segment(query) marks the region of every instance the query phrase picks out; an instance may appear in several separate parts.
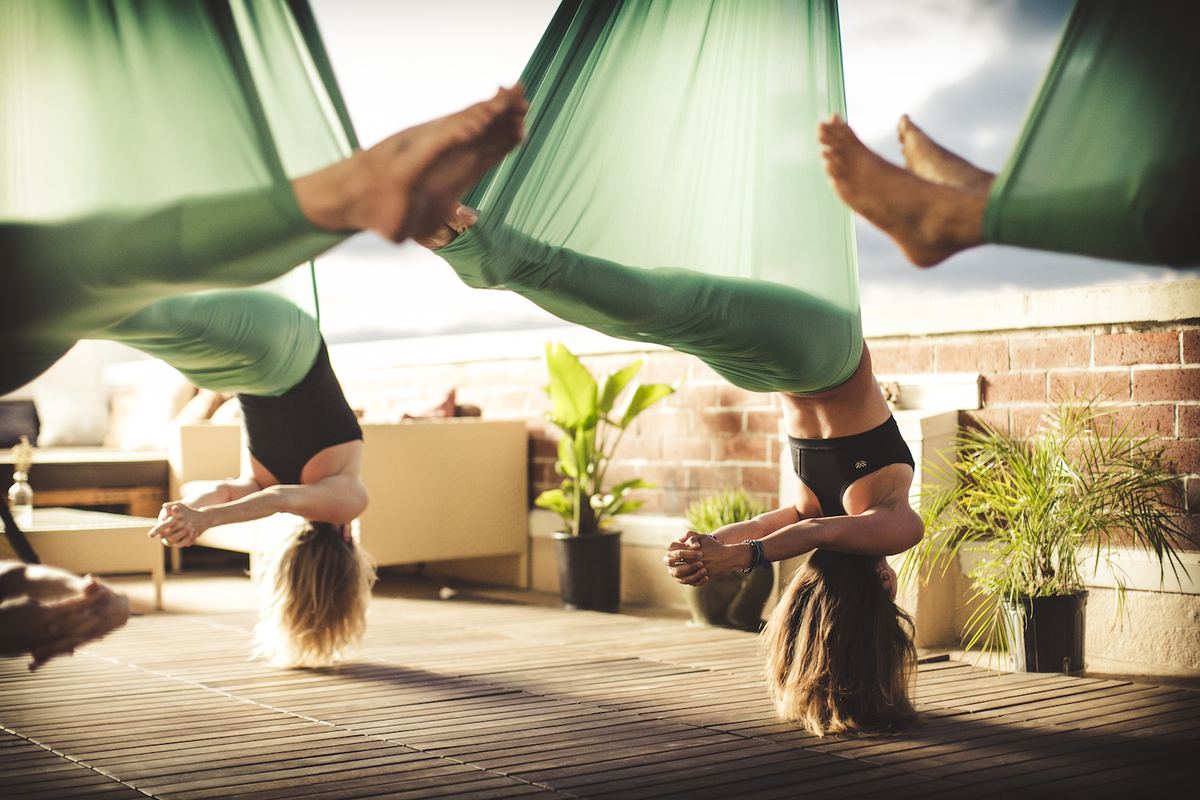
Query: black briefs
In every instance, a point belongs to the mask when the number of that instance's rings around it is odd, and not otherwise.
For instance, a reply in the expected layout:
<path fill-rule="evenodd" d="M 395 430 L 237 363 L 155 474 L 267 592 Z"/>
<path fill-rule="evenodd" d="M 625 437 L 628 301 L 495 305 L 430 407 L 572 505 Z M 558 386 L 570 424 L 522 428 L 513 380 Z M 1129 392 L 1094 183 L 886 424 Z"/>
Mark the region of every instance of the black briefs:
<path fill-rule="evenodd" d="M 297 384 L 281 395 L 274 397 L 239 394 L 250 454 L 282 484 L 300 485 L 302 471 L 310 459 L 327 447 L 364 438 L 360 426 L 344 395 L 331 366 L 326 346 L 323 339 L 316 360 L 306 376 Z"/>
<path fill-rule="evenodd" d="M 849 436 L 824 439 L 801 439 L 789 437 L 794 469 L 801 481 L 816 495 L 824 517 L 846 515 L 842 500 L 845 490 L 858 479 L 891 464 L 902 463 L 914 466 L 912 454 L 902 437 L 894 417 L 890 417 L 883 424 L 869 431 Z"/>

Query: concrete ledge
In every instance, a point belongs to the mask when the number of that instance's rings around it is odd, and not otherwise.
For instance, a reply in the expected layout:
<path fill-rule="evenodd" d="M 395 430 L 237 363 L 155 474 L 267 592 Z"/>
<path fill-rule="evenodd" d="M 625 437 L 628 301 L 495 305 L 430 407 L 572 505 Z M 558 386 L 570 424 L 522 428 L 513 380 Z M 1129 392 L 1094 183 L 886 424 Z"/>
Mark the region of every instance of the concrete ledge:
<path fill-rule="evenodd" d="M 1165 280 L 1161 283 L 1036 292 L 1022 294 L 956 298 L 863 306 L 863 331 L 866 339 L 991 331 L 1054 328 L 1073 326 L 1190 320 L 1200 317 L 1200 280 Z M 1164 269 L 1165 279 L 1175 274 Z"/>

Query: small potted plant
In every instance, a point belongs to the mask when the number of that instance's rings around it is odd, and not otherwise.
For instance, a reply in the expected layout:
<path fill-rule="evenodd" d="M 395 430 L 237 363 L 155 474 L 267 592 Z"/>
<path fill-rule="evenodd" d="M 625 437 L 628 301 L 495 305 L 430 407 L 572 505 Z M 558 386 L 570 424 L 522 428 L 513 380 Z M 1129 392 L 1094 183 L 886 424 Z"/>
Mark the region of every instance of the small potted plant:
<path fill-rule="evenodd" d="M 534 503 L 560 514 L 567 529 L 555 535 L 561 593 L 565 606 L 597 610 L 615 610 L 620 600 L 620 533 L 606 530 L 614 516 L 638 509 L 644 502 L 628 498 L 632 491 L 654 487 L 637 477 L 605 489 L 605 474 L 621 438 L 633 420 L 652 405 L 675 391 L 677 387 L 665 384 L 630 384 L 642 365 L 641 360 L 602 377 L 599 383 L 562 343 L 546 343 L 546 361 L 551 383 L 545 388 L 553 407 L 545 416 L 562 433 L 555 470 L 563 479 L 560 488 L 542 492 Z M 623 396 L 623 404 L 616 408 L 617 399 Z"/>
<path fill-rule="evenodd" d="M 694 624 L 719 626 L 757 632 L 763 624 L 762 613 L 774 585 L 774 572 L 769 564 L 746 573 L 737 571 L 711 579 L 702 586 L 682 586 Z M 766 511 L 766 505 L 751 500 L 742 488 L 726 491 L 693 503 L 686 510 L 685 515 L 691 530 L 703 534 L 708 534 L 725 525 L 748 520 Z"/>
<path fill-rule="evenodd" d="M 947 485 L 923 493 L 921 508 L 928 533 L 905 562 L 906 572 L 930 569 L 940 560 L 944 571 L 961 551 L 981 551 L 982 558 L 972 572 L 975 606 L 963 633 L 967 650 L 981 643 L 985 651 L 1007 652 L 1013 671 L 1072 672 L 1084 669 L 1084 617 L 1087 594 L 1080 568 L 1085 561 L 1113 565 L 1115 544 L 1153 552 L 1162 570 L 1180 565 L 1177 549 L 1184 537 L 1163 497 L 1174 477 L 1161 465 L 1157 437 L 1139 434 L 1136 420 L 1117 421 L 1118 408 L 1093 395 L 1084 399 L 1063 398 L 1029 440 L 1010 437 L 985 425 L 960 435 L 955 444 L 957 460 L 941 473 Z M 1119 603 L 1125 589 L 1122 570 L 1114 567 Z"/>

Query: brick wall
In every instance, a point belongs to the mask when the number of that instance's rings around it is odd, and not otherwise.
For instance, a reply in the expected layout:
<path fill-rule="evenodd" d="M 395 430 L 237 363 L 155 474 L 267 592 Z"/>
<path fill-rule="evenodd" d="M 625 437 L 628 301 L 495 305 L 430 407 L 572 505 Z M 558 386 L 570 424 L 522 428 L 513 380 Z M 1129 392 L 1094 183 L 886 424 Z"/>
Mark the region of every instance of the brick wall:
<path fill-rule="evenodd" d="M 982 373 L 982 409 L 963 413 L 964 424 L 977 417 L 1011 434 L 1031 430 L 1058 393 L 1070 387 L 1105 386 L 1165 439 L 1165 455 L 1179 476 L 1179 499 L 1188 511 L 1187 529 L 1200 542 L 1200 415 L 1200 319 L 1178 322 L 1030 327 L 1008 330 L 867 336 L 877 373 L 901 376 L 914 373 L 975 372 Z M 717 490 L 739 485 L 770 506 L 778 502 L 779 403 L 770 395 L 745 392 L 728 385 L 696 359 L 658 348 L 639 352 L 635 346 L 620 343 L 621 353 L 580 354 L 582 362 L 596 374 L 620 368 L 639 356 L 645 361 L 640 380 L 670 382 L 684 376 L 682 390 L 643 414 L 625 436 L 609 473 L 612 483 L 637 476 L 658 486 L 642 493 L 645 513 L 681 516 L 689 503 Z M 530 434 L 530 496 L 559 484 L 553 470 L 556 436 L 542 416 L 549 404 L 541 388 L 548 379 L 539 356 L 540 342 L 557 338 L 550 330 L 521 356 L 449 364 L 402 366 L 366 373 L 339 370 L 353 404 L 379 416 L 428 407 L 451 388 L 457 388 L 459 402 L 479 405 L 486 416 L 526 419 Z"/>

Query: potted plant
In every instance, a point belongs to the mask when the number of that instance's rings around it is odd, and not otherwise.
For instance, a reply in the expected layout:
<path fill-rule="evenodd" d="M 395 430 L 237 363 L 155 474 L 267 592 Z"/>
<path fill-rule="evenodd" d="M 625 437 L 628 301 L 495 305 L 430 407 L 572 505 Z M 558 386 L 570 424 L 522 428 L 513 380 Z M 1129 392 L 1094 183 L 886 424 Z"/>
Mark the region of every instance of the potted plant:
<path fill-rule="evenodd" d="M 944 571 L 961 551 L 977 551 L 983 556 L 971 572 L 976 602 L 963 634 L 967 650 L 981 643 L 985 650 L 1007 652 L 1013 671 L 1072 672 L 1084 669 L 1084 618 L 1087 593 L 1080 570 L 1085 561 L 1113 566 L 1115 544 L 1152 551 L 1162 570 L 1180 565 L 1177 549 L 1184 537 L 1163 497 L 1174 478 L 1160 463 L 1157 437 L 1139 434 L 1136 419 L 1118 420 L 1118 408 L 1093 395 L 1084 399 L 1063 398 L 1028 441 L 1010 437 L 986 425 L 959 435 L 955 445 L 957 460 L 945 469 L 926 468 L 946 479 L 945 486 L 922 493 L 921 509 L 928 533 L 904 564 L 908 574 L 942 561 Z M 1125 588 L 1122 570 L 1114 568 L 1120 609 Z"/>
<path fill-rule="evenodd" d="M 682 586 L 694 623 L 758 632 L 763 624 L 762 613 L 774 585 L 774 572 L 769 564 L 748 573 L 737 571 L 711 579 L 702 586 Z M 727 524 L 748 520 L 766 511 L 766 506 L 751 500 L 742 488 L 726 491 L 692 503 L 686 510 L 685 515 L 691 530 L 706 535 Z"/>
<path fill-rule="evenodd" d="M 546 361 L 551 383 L 545 388 L 553 406 L 545 417 L 562 432 L 555 469 L 563 479 L 561 488 L 542 492 L 534 504 L 558 512 L 567 528 L 555 536 L 562 598 L 566 606 L 597 610 L 613 610 L 618 606 L 620 595 L 620 532 L 605 531 L 614 516 L 641 508 L 644 501 L 629 499 L 630 492 L 654 486 L 636 477 L 605 489 L 605 473 L 628 425 L 646 409 L 677 389 L 668 384 L 630 384 L 642 365 L 641 360 L 602 377 L 599 383 L 562 343 L 546 343 Z M 615 406 L 620 396 L 625 397 L 619 409 Z"/>

